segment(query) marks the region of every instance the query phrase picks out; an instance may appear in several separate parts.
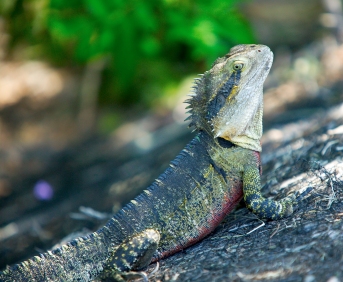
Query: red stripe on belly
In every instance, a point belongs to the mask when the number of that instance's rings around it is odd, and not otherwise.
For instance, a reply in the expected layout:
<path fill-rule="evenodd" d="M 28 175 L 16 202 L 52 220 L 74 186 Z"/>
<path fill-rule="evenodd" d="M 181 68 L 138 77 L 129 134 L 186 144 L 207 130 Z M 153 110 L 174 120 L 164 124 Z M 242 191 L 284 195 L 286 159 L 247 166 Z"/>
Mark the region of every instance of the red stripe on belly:
<path fill-rule="evenodd" d="M 219 225 L 226 215 L 230 213 L 240 201 L 242 199 L 243 195 L 242 183 L 240 182 L 231 188 L 229 192 L 224 195 L 223 201 L 221 210 L 215 211 L 213 210 L 207 221 L 207 226 L 204 226 L 198 229 L 197 236 L 188 239 L 186 243 L 182 245 L 178 245 L 171 249 L 158 254 L 158 257 L 153 259 L 152 262 L 156 261 L 163 258 L 167 257 L 192 245 L 198 242 L 205 237 L 210 233 Z"/>

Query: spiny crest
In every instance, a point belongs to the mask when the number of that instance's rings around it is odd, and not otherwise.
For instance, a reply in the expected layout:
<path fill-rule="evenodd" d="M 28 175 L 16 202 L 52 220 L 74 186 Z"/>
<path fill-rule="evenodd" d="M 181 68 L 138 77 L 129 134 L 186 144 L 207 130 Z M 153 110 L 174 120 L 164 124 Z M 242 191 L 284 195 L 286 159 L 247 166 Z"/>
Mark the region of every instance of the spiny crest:
<path fill-rule="evenodd" d="M 188 127 L 194 127 L 193 132 L 200 129 L 204 129 L 204 125 L 205 121 L 202 113 L 206 108 L 206 96 L 204 95 L 205 89 L 205 81 L 208 71 L 203 74 L 199 74 L 199 78 L 195 78 L 192 88 L 192 92 L 187 96 L 191 97 L 183 102 L 189 105 L 185 108 L 189 110 L 186 113 L 190 115 L 184 120 L 186 121 L 190 120 Z"/>

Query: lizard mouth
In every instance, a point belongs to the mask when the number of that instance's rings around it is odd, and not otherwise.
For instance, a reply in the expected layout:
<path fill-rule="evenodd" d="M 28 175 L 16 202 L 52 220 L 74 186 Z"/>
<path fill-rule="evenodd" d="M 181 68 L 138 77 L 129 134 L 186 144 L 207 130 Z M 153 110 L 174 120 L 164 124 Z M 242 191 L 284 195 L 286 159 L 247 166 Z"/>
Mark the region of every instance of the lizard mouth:
<path fill-rule="evenodd" d="M 271 69 L 272 63 L 272 59 L 268 59 L 268 60 L 265 64 L 264 70 L 267 71 L 269 71 Z"/>

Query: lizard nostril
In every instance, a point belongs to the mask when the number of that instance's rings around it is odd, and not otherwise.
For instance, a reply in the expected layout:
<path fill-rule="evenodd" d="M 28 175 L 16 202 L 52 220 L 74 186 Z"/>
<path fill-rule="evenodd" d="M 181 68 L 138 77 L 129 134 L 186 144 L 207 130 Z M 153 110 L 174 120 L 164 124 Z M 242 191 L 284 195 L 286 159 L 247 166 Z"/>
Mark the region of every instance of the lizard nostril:
<path fill-rule="evenodd" d="M 259 52 L 261 52 L 260 48 L 258 51 Z"/>

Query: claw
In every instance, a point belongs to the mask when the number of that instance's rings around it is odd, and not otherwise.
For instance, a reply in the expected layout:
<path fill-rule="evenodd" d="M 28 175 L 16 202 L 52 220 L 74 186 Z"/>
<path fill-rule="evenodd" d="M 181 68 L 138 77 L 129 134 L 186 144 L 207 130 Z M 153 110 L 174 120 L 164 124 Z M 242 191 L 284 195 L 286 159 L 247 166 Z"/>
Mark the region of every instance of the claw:
<path fill-rule="evenodd" d="M 149 273 L 148 277 L 150 277 L 159 270 L 159 262 L 156 262 L 156 267 L 151 271 L 153 272 Z"/>
<path fill-rule="evenodd" d="M 136 272 L 132 271 L 131 272 L 121 273 L 121 276 L 125 277 L 127 279 L 135 279 L 139 278 L 143 279 L 144 282 L 148 282 L 149 280 L 148 281 L 148 276 L 145 272 L 141 271 Z"/>
<path fill-rule="evenodd" d="M 299 201 L 303 200 L 313 189 L 312 187 L 308 187 L 307 189 L 302 192 L 297 191 L 295 194 L 296 200 Z"/>

